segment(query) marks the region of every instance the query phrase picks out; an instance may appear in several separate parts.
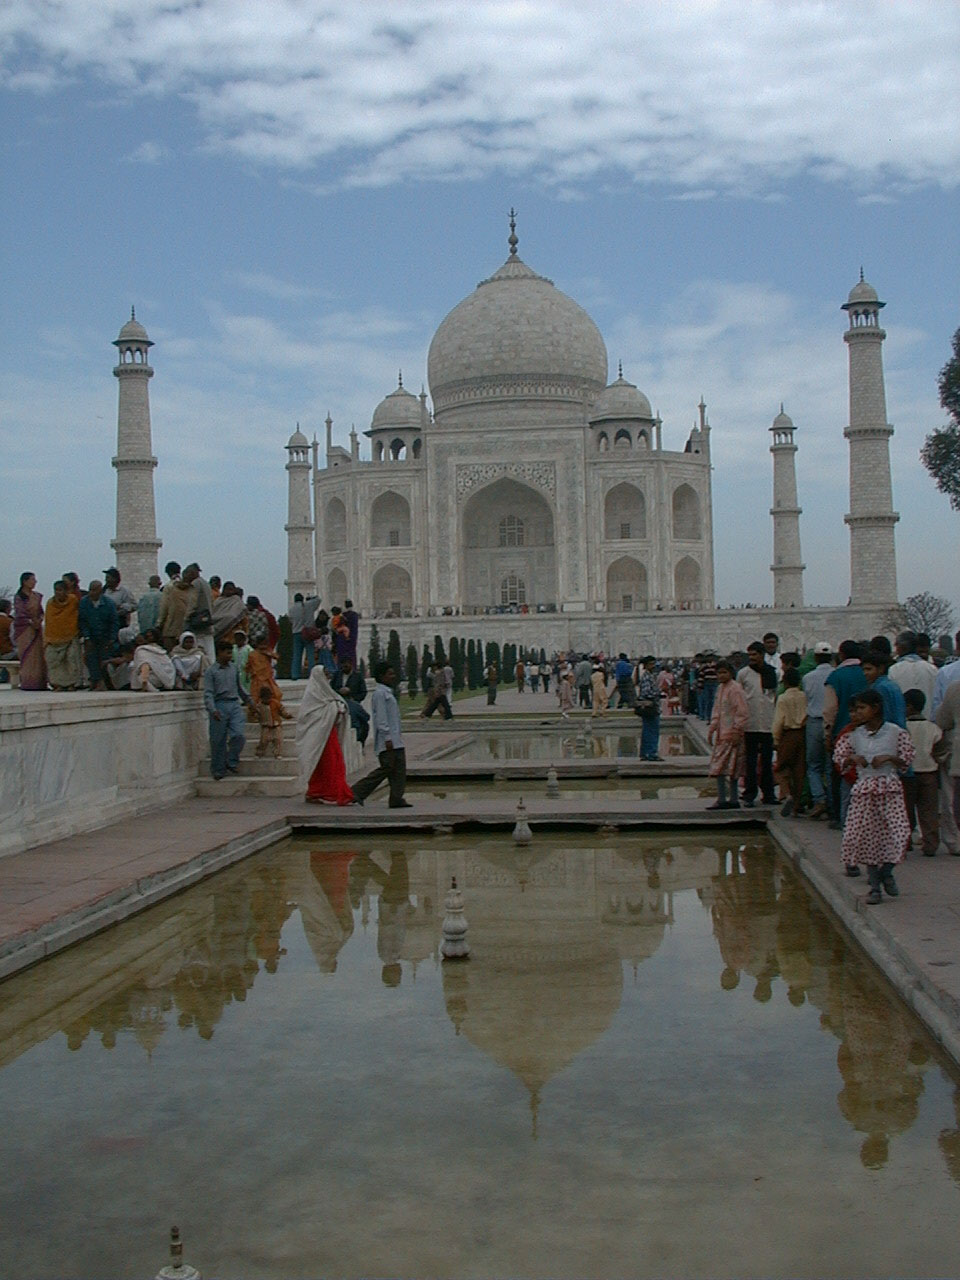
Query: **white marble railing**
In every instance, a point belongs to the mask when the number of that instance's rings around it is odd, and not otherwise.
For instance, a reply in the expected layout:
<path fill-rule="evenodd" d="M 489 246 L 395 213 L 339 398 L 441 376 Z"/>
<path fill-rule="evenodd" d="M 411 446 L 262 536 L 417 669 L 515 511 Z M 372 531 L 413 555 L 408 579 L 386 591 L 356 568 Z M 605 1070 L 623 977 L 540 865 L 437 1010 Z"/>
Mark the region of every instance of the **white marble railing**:
<path fill-rule="evenodd" d="M 8 689 L 0 693 L 0 856 L 99 827 L 164 803 L 194 794 L 199 759 L 206 750 L 207 725 L 200 694 L 187 692 L 148 694 L 78 692 L 70 694 L 24 692 Z M 131 846 L 136 844 L 136 828 L 131 828 Z"/>

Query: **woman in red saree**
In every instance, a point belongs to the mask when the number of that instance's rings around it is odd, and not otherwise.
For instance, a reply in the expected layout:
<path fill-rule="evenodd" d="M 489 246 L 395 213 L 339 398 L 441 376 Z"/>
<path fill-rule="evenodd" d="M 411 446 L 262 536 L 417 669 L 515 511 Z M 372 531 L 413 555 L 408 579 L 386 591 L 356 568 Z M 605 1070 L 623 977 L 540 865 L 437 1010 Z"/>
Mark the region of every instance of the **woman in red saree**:
<path fill-rule="evenodd" d="M 46 690 L 48 683 L 42 636 L 43 610 L 41 594 L 35 590 L 36 576 L 29 571 L 20 575 L 20 587 L 14 598 L 13 631 L 15 644 L 20 664 L 19 677 L 21 690 Z"/>
<path fill-rule="evenodd" d="M 317 665 L 312 668 L 297 716 L 296 743 L 302 781 L 306 788 L 306 800 L 311 803 L 350 805 L 356 801 L 348 782 L 341 744 L 341 735 L 350 730 L 347 703 L 330 686 L 324 669 Z"/>

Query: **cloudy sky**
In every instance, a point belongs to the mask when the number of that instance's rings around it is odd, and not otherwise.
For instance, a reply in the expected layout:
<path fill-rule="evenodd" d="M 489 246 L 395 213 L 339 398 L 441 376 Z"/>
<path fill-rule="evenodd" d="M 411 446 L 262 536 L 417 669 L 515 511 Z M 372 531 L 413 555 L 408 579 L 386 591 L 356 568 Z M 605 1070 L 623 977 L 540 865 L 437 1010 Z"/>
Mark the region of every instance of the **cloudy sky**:
<path fill-rule="evenodd" d="M 943 421 L 935 384 L 959 322 L 960 6 L 954 0 L 755 2 L 406 3 L 351 0 L 8 0 L 0 9 L 0 113 L 3 307 L 0 311 L 0 492 L 3 496 L 0 587 L 33 567 L 44 589 L 67 566 L 89 577 L 109 563 L 114 514 L 116 394 L 111 343 L 133 304 L 155 343 L 151 388 L 161 557 L 193 558 L 282 606 L 285 565 L 285 442 L 297 422 L 319 436 L 329 409 L 337 441 L 362 429 L 402 367 L 406 387 L 420 390 L 430 337 L 445 313 L 505 259 L 508 209 L 517 206 L 521 257 L 587 308 L 604 334 L 610 355 L 662 413 L 666 447 L 681 448 L 702 393 L 713 428 L 718 603 L 772 599 L 769 426 L 782 400 L 797 425 L 807 601 L 842 603 L 849 593 L 845 440 L 847 414 L 843 303 L 861 268 L 887 302 L 885 354 L 902 596 L 928 588 L 960 604 L 958 522 L 916 458 L 924 435 Z"/>

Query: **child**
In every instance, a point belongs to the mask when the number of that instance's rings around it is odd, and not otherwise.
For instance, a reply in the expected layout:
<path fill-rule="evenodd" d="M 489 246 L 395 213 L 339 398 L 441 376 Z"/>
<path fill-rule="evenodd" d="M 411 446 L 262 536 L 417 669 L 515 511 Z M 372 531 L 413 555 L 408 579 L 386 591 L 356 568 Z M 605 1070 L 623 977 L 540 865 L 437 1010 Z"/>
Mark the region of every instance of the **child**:
<path fill-rule="evenodd" d="M 265 755 L 268 747 L 272 746 L 275 759 L 281 756 L 283 727 L 281 717 L 275 711 L 271 689 L 265 685 L 260 688 L 259 697 L 256 709 L 260 725 L 260 738 L 254 753 L 260 758 Z"/>
<path fill-rule="evenodd" d="M 892 898 L 900 893 L 893 875 L 893 866 L 903 860 L 910 832 L 899 773 L 913 762 L 915 752 L 909 733 L 883 718 L 883 699 L 874 689 L 864 689 L 850 703 L 851 732 L 838 740 L 834 749 L 834 762 L 843 770 L 849 763 L 857 768 L 857 780 L 852 789 L 842 843 L 842 860 L 848 866 L 867 865 L 870 888 L 865 900 L 870 906 L 882 902 L 881 886 Z"/>
<path fill-rule="evenodd" d="M 744 742 L 749 713 L 746 697 L 740 685 L 735 682 L 733 667 L 729 661 L 721 658 L 715 665 L 717 683 L 708 732 L 708 741 L 713 744 L 708 773 L 717 780 L 717 801 L 707 808 L 714 809 L 740 808 L 736 782 L 743 774 L 745 761 Z M 726 792 L 729 779 L 729 800 Z"/>
<path fill-rule="evenodd" d="M 907 715 L 906 727 L 914 747 L 915 755 L 912 774 L 903 780 L 908 821 L 912 833 L 919 821 L 923 856 L 934 857 L 940 841 L 938 775 L 940 758 L 944 753 L 942 744 L 943 732 L 923 715 L 926 701 L 925 693 L 917 688 L 910 688 L 903 693 Z M 912 849 L 912 835 L 907 847 Z"/>
<path fill-rule="evenodd" d="M 228 772 L 237 773 L 239 766 L 239 757 L 245 742 L 243 704 L 251 701 L 240 684 L 237 670 L 232 660 L 232 645 L 229 639 L 220 639 L 216 644 L 216 663 L 207 669 L 203 677 L 204 704 L 209 718 L 211 776 L 218 781 Z"/>
<path fill-rule="evenodd" d="M 805 726 L 807 718 L 807 699 L 800 686 L 801 679 L 796 666 L 788 664 L 784 655 L 783 683 L 784 691 L 777 700 L 772 730 L 777 756 L 774 777 L 780 789 L 781 798 L 786 794 L 781 812 L 784 817 L 799 813 L 806 769 L 805 758 Z"/>

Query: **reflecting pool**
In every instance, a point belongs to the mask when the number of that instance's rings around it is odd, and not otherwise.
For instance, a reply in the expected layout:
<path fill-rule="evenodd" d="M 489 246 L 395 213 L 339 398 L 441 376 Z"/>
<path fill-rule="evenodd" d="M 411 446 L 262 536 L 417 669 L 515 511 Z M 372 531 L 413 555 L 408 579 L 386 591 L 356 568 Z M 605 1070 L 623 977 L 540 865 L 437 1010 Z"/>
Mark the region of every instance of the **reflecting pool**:
<path fill-rule="evenodd" d="M 622 732 L 597 731 L 586 733 L 579 729 L 561 733 L 551 729 L 521 732 L 487 732 L 475 729 L 471 740 L 435 754 L 430 759 L 469 762 L 501 761 L 599 760 L 640 759 L 639 721 L 637 730 Z M 701 754 L 682 730 L 660 732 L 659 753 L 664 758 Z"/>
<path fill-rule="evenodd" d="M 499 835 L 292 841 L 262 854 L 0 986 L 1 1271 L 19 1276 L 151 1276 L 163 1261 L 169 1224 L 182 1227 L 189 1257 L 208 1276 L 957 1275 L 960 1269 L 960 1090 L 921 1030 L 818 910 L 792 872 L 755 833 L 728 831 L 720 836 L 539 836 L 523 851 Z M 444 895 L 454 875 L 463 889 L 473 958 L 454 965 L 438 961 Z"/>

